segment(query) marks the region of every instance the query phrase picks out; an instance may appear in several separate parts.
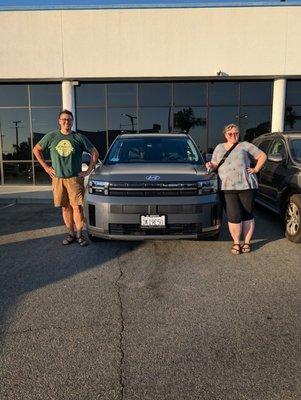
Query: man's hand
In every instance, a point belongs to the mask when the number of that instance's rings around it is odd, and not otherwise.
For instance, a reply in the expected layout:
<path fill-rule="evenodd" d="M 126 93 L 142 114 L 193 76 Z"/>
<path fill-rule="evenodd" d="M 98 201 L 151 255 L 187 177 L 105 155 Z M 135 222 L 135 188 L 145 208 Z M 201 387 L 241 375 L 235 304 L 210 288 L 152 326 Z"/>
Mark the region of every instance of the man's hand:
<path fill-rule="evenodd" d="M 55 171 L 53 168 L 54 167 L 49 167 L 45 169 L 47 170 L 46 171 L 48 175 L 52 178 L 56 176 Z"/>
<path fill-rule="evenodd" d="M 83 179 L 91 173 L 87 170 L 88 171 L 82 171 L 78 173 L 78 177 L 82 178 Z"/>

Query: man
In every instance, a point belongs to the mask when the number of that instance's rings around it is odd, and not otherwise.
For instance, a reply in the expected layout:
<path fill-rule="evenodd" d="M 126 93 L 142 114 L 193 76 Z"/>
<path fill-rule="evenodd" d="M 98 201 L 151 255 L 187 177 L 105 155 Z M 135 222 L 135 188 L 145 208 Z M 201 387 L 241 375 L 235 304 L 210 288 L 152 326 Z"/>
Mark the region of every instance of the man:
<path fill-rule="evenodd" d="M 81 246 L 85 246 L 89 243 L 82 233 L 84 222 L 83 208 L 84 192 L 84 177 L 90 174 L 98 160 L 99 154 L 97 150 L 89 140 L 84 136 L 71 130 L 73 123 L 73 114 L 67 110 L 60 111 L 58 122 L 61 130 L 48 133 L 34 147 L 33 152 L 40 164 L 52 179 L 54 202 L 55 207 L 62 207 L 62 214 L 64 222 L 68 230 L 68 234 L 61 244 L 68 245 L 75 241 Z M 91 160 L 88 169 L 82 173 L 81 168 L 83 150 L 91 154 Z M 43 156 L 43 152 L 47 148 L 50 152 L 52 167 L 47 164 Z"/>

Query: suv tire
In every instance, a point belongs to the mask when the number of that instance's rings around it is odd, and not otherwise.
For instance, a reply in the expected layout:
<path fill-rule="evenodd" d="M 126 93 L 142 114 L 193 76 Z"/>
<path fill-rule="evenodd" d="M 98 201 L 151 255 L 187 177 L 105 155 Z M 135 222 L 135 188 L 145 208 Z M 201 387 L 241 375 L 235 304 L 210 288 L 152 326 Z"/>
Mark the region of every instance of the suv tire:
<path fill-rule="evenodd" d="M 285 226 L 285 234 L 286 238 L 293 242 L 297 243 L 301 242 L 301 194 L 293 194 L 290 198 L 287 204 L 284 216 Z"/>

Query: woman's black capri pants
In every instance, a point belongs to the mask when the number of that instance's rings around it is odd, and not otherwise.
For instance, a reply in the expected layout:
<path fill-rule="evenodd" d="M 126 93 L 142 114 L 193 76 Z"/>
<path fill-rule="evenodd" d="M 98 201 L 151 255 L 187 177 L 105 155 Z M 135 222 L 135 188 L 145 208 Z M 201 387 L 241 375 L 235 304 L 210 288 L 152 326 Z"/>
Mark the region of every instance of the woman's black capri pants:
<path fill-rule="evenodd" d="M 224 205 L 226 213 L 228 220 L 228 222 L 233 223 L 239 223 L 245 221 L 252 220 L 253 218 L 254 198 L 255 200 L 256 189 L 250 189 L 246 190 L 231 192 L 223 191 L 224 199 Z"/>

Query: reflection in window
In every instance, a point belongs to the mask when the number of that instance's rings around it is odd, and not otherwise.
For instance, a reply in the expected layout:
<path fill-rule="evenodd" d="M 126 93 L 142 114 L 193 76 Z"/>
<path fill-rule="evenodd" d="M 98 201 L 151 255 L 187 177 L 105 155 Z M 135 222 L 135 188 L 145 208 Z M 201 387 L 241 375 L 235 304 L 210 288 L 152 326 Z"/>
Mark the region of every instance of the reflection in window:
<path fill-rule="evenodd" d="M 113 142 L 118 135 L 122 133 L 133 133 L 137 132 L 137 119 L 136 108 L 108 108 L 108 122 L 109 142 L 109 146 Z"/>
<path fill-rule="evenodd" d="M 248 107 L 241 107 L 239 116 L 240 136 L 240 140 L 252 142 L 252 140 L 264 133 L 270 132 L 271 128 L 271 106 L 250 106 Z"/>
<path fill-rule="evenodd" d="M 300 130 L 301 128 L 301 106 L 286 106 L 285 113 L 285 130 L 291 131 L 294 130 Z"/>
<path fill-rule="evenodd" d="M 31 159 L 32 150 L 31 141 L 31 137 L 29 125 L 29 109 L 0 109 L 0 130 L 3 159 L 6 160 L 22 160 Z"/>
<path fill-rule="evenodd" d="M 301 105 L 301 80 L 289 80 L 287 81 L 286 94 L 286 104 L 289 105 Z"/>
<path fill-rule="evenodd" d="M 171 105 L 171 83 L 143 83 L 138 86 L 139 93 L 138 98 L 139 96 L 139 106 L 167 106 Z"/>
<path fill-rule="evenodd" d="M 75 91 L 76 105 L 77 107 L 84 106 L 94 106 L 105 107 L 105 84 L 99 83 L 81 83 L 80 85 L 75 87 Z"/>
<path fill-rule="evenodd" d="M 1 84 L 0 87 L 0 106 L 12 107 L 21 106 L 28 106 L 28 85 L 26 84 Z"/>
<path fill-rule="evenodd" d="M 150 107 L 148 108 L 139 108 L 139 131 L 142 132 L 172 132 L 172 121 L 171 108 L 167 107 L 155 108 Z"/>
<path fill-rule="evenodd" d="M 4 183 L 7 184 L 32 184 L 33 182 L 33 178 L 32 163 L 16 162 L 5 162 L 3 163 L 4 173 Z"/>
<path fill-rule="evenodd" d="M 209 105 L 235 105 L 239 103 L 239 82 L 211 82 L 209 85 Z"/>
<path fill-rule="evenodd" d="M 174 105 L 179 106 L 183 105 L 190 106 L 207 105 L 207 83 L 190 82 L 184 83 L 174 83 Z"/>
<path fill-rule="evenodd" d="M 31 111 L 32 115 L 32 119 L 33 141 L 33 146 L 44 137 L 44 135 L 52 131 L 59 129 L 58 120 L 58 116 L 61 108 L 33 108 Z M 48 150 L 45 150 L 43 153 L 45 159 L 50 159 L 50 154 Z"/>
<path fill-rule="evenodd" d="M 87 108 L 78 108 L 77 111 L 77 132 L 85 135 L 93 144 L 99 152 L 101 159 L 105 155 L 106 151 L 106 136 L 105 109 Z"/>
<path fill-rule="evenodd" d="M 208 152 L 212 152 L 217 144 L 226 141 L 223 134 L 223 130 L 224 126 L 228 124 L 233 123 L 237 124 L 238 107 L 211 107 L 209 110 L 209 123 L 208 148 Z"/>
<path fill-rule="evenodd" d="M 111 83 L 113 84 L 108 84 L 108 106 L 131 106 L 135 107 L 137 102 L 136 99 L 137 88 L 137 84 L 131 83 Z"/>
<path fill-rule="evenodd" d="M 55 84 L 30 84 L 31 102 L 31 106 L 57 106 L 61 108 L 62 100 L 62 94 L 61 83 Z"/>
<path fill-rule="evenodd" d="M 35 162 L 34 168 L 35 172 L 35 183 L 38 185 L 44 185 L 51 184 L 51 179 L 49 175 L 47 174 L 43 168 L 39 163 Z"/>
<path fill-rule="evenodd" d="M 258 82 L 243 82 L 239 85 L 241 85 L 241 105 L 272 105 L 272 82 L 266 81 L 260 81 Z"/>
<path fill-rule="evenodd" d="M 184 107 L 182 108 L 174 108 L 174 132 L 185 132 L 191 135 L 200 150 L 201 151 L 205 152 L 207 147 L 207 109 L 204 107 Z"/>

